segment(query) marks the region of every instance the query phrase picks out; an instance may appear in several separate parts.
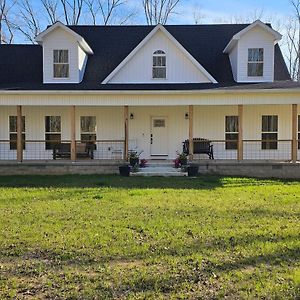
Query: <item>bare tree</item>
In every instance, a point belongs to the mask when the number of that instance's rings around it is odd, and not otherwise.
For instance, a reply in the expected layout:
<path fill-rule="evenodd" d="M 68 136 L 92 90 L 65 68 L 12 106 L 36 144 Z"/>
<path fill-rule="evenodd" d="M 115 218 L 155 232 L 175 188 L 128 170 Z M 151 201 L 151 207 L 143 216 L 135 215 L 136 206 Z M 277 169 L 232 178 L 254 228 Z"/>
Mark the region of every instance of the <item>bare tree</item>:
<path fill-rule="evenodd" d="M 15 1 L 4 0 L 0 0 L 0 44 L 4 43 L 5 44 L 10 44 L 13 42 L 14 34 L 14 30 L 13 25 L 10 18 L 10 13 L 13 8 L 15 4 Z"/>
<path fill-rule="evenodd" d="M 162 24 L 166 24 L 170 16 L 170 15 L 175 13 L 175 9 L 178 4 L 180 0 L 142 0 L 143 7 L 146 19 L 147 24 L 150 25 Z"/>
<path fill-rule="evenodd" d="M 19 4 L 19 8 L 18 13 L 19 19 L 15 21 L 14 26 L 16 30 L 17 30 L 24 35 L 25 39 L 31 42 L 31 43 L 35 43 L 35 37 L 41 32 L 39 17 L 36 10 L 35 9 L 32 4 L 32 1 L 28 0 L 22 0 Z"/>
<path fill-rule="evenodd" d="M 127 2 L 126 0 L 84 0 L 87 7 L 89 13 L 92 18 L 93 25 L 100 24 L 106 25 L 113 24 L 124 24 L 133 16 L 134 12 L 127 12 L 123 9 L 121 14 L 119 14 L 121 6 L 125 6 Z"/>
<path fill-rule="evenodd" d="M 80 21 L 81 16 L 84 4 L 84 0 L 60 0 L 62 6 L 64 18 L 67 25 L 78 25 Z"/>
<path fill-rule="evenodd" d="M 58 0 L 41 0 L 42 5 L 46 12 L 46 16 L 49 24 L 53 24 L 57 21 L 59 20 L 59 14 L 58 9 L 59 11 L 59 5 Z"/>
<path fill-rule="evenodd" d="M 291 4 L 293 8 L 294 12 L 294 15 L 292 21 L 291 19 L 289 23 L 287 26 L 287 39 L 288 55 L 289 55 L 287 59 L 290 69 L 291 75 L 294 80 L 300 81 L 300 0 L 291 0 Z"/>

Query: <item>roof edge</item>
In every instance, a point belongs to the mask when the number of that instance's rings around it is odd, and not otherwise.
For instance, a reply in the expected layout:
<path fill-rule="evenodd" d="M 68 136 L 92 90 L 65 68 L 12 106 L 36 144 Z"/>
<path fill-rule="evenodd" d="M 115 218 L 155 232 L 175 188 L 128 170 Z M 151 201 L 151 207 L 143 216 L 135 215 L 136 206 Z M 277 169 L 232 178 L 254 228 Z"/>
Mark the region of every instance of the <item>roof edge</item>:
<path fill-rule="evenodd" d="M 42 45 L 45 37 L 54 30 L 58 28 L 60 28 L 62 29 L 74 37 L 82 49 L 88 54 L 93 55 L 94 53 L 93 51 L 84 38 L 68 27 L 61 22 L 59 21 L 56 22 L 45 30 L 36 36 L 35 40 L 38 44 Z"/>

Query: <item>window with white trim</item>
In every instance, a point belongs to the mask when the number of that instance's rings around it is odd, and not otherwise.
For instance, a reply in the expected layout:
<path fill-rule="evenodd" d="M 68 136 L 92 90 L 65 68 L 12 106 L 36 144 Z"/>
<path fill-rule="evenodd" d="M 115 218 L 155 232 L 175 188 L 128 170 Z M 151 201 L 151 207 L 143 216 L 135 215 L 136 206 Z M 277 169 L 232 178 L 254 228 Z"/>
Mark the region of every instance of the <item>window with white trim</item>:
<path fill-rule="evenodd" d="M 67 50 L 53 50 L 53 77 L 56 78 L 69 78 L 69 51 Z"/>
<path fill-rule="evenodd" d="M 16 150 L 17 148 L 17 116 L 9 116 L 9 132 L 10 146 L 10 150 Z M 25 150 L 25 116 L 22 116 L 22 122 L 21 126 L 22 130 L 22 140 L 23 150 Z"/>
<path fill-rule="evenodd" d="M 82 116 L 80 117 L 81 131 L 81 141 L 82 143 L 91 142 L 95 142 L 97 138 L 96 137 L 96 129 L 97 131 L 96 124 L 96 117 L 94 116 Z"/>
<path fill-rule="evenodd" d="M 161 50 L 158 50 L 153 53 L 153 64 L 152 75 L 153 79 L 166 79 L 166 56 L 165 52 Z"/>
<path fill-rule="evenodd" d="M 51 150 L 57 144 L 61 143 L 61 116 L 45 116 L 45 138 L 46 142 L 45 146 L 46 150 Z"/>
<path fill-rule="evenodd" d="M 239 132 L 238 131 L 239 129 L 238 116 L 225 116 L 225 141 L 226 139 L 225 148 L 227 150 L 236 150 L 238 145 L 238 136 Z"/>
<path fill-rule="evenodd" d="M 262 117 L 262 145 L 261 143 L 262 150 L 277 150 L 278 148 L 278 116 L 276 115 L 265 115 L 263 116 Z"/>
<path fill-rule="evenodd" d="M 252 48 L 248 49 L 248 77 L 261 77 L 263 76 L 264 60 L 264 49 L 262 48 Z"/>

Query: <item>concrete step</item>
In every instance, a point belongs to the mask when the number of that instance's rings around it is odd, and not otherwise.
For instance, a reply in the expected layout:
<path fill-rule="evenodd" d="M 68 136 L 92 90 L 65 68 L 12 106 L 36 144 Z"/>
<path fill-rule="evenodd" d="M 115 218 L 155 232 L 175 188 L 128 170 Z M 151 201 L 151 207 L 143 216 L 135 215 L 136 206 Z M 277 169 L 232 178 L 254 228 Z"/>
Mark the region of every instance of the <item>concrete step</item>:
<path fill-rule="evenodd" d="M 185 172 L 181 172 L 181 169 L 177 169 L 171 166 L 154 166 L 152 165 L 144 168 L 140 168 L 138 172 L 135 173 L 131 173 L 132 176 L 162 176 L 166 177 L 179 176 L 187 176 L 187 173 Z"/>

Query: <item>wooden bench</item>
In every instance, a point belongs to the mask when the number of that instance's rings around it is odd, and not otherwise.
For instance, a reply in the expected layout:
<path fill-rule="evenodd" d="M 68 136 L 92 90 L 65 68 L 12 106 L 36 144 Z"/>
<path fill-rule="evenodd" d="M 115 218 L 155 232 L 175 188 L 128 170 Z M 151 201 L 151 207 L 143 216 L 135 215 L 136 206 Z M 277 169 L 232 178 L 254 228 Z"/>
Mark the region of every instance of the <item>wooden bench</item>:
<path fill-rule="evenodd" d="M 76 145 L 76 157 L 79 158 L 88 158 L 93 159 L 94 157 L 93 152 L 95 148 L 95 145 L 91 143 L 79 143 L 77 144 Z M 53 159 L 55 160 L 58 158 L 70 158 L 71 156 L 71 143 L 59 143 L 54 146 L 53 151 Z"/>
<path fill-rule="evenodd" d="M 193 141 L 193 154 L 204 154 L 208 155 L 209 159 L 214 159 L 213 150 L 213 145 L 211 145 L 211 141 L 203 138 L 194 138 Z M 183 154 L 184 152 L 187 156 L 189 153 L 189 140 L 185 140 L 183 143 Z"/>

